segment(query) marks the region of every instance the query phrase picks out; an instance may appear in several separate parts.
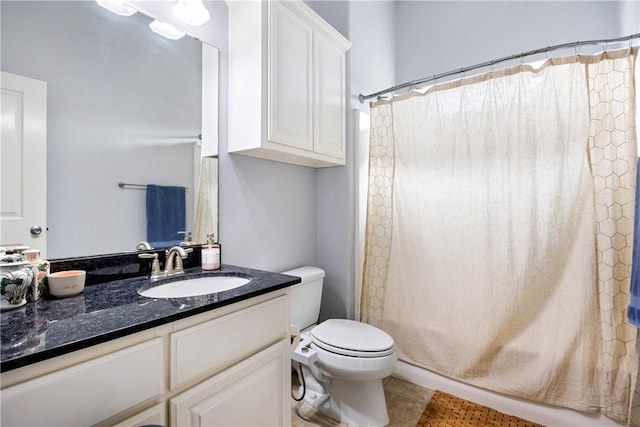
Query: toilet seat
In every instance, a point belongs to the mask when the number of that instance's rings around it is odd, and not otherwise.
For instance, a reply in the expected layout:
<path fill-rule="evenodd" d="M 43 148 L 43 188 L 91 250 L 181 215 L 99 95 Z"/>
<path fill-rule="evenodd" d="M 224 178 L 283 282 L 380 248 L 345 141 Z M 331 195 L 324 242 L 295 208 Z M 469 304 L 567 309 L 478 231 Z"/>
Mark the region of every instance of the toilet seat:
<path fill-rule="evenodd" d="M 373 326 L 363 323 L 355 321 L 343 319 L 329 319 L 314 327 L 310 332 L 311 337 L 314 344 L 326 351 L 340 355 L 346 356 L 366 358 L 375 358 L 387 356 L 393 353 L 395 349 L 393 338 L 385 332 Z"/>

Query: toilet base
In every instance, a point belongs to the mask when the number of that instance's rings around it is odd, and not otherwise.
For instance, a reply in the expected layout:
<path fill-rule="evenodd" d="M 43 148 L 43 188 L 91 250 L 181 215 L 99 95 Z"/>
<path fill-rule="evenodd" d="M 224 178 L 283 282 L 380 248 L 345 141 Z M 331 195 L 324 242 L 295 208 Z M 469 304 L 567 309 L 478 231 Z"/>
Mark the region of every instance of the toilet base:
<path fill-rule="evenodd" d="M 388 426 L 389 421 L 382 380 L 350 381 L 342 381 L 332 377 L 330 383 L 324 386 L 331 389 L 329 393 L 319 393 L 309 389 L 304 399 L 305 403 L 335 420 L 359 426 L 378 427 Z"/>

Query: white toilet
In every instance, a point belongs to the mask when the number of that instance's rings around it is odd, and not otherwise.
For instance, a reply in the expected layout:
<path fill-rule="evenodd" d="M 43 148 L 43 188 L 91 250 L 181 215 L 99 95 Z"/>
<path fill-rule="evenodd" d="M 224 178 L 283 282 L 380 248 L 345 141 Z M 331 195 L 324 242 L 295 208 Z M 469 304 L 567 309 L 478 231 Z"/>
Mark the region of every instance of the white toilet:
<path fill-rule="evenodd" d="M 294 369 L 302 373 L 305 385 L 300 387 L 299 395 L 304 391 L 304 402 L 335 420 L 360 426 L 384 426 L 390 424 L 383 389 L 382 379 L 391 374 L 397 361 L 393 338 L 383 331 L 370 325 L 356 321 L 341 319 L 329 319 L 316 326 L 320 307 L 324 271 L 316 267 L 306 266 L 283 272 L 283 274 L 301 277 L 301 283 L 291 287 L 291 323 L 301 331 L 301 340 L 292 356 Z"/>

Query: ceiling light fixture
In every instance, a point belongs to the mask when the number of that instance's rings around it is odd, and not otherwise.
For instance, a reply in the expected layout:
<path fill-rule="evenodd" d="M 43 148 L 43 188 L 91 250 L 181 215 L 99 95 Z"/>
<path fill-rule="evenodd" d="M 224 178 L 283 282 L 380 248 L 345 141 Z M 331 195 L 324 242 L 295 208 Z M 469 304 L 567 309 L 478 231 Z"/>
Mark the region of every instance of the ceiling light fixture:
<path fill-rule="evenodd" d="M 173 14 L 179 19 L 189 25 L 195 26 L 199 26 L 210 20 L 210 15 L 208 11 L 201 0 L 179 0 L 172 8 Z"/>
<path fill-rule="evenodd" d="M 175 40 L 179 39 L 186 34 L 178 30 L 174 27 L 168 24 L 155 20 L 149 24 L 149 28 L 154 32 L 168 39 Z"/>
<path fill-rule="evenodd" d="M 96 0 L 97 3 L 102 7 L 118 15 L 123 16 L 130 16 L 136 13 L 136 9 L 133 8 L 125 4 L 123 0 Z"/>

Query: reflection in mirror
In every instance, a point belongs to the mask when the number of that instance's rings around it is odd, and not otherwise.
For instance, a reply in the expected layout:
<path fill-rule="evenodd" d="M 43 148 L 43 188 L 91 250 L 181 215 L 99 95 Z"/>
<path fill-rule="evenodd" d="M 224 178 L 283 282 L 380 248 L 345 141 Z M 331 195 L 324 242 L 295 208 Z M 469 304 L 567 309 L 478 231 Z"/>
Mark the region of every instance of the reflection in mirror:
<path fill-rule="evenodd" d="M 146 189 L 120 189 L 118 182 L 186 187 L 186 229 L 193 232 L 195 242 L 205 241 L 196 230 L 196 204 L 198 193 L 208 197 L 201 204 L 199 220 L 217 235 L 217 159 L 205 160 L 204 176 L 200 176 L 200 157 L 206 150 L 200 148 L 198 135 L 203 134 L 202 105 L 210 102 L 202 98 L 202 43 L 187 36 L 179 40 L 164 39 L 148 29 L 151 18 L 139 13 L 129 17 L 118 16 L 100 7 L 94 1 L 1 1 L 1 33 L 2 70 L 47 82 L 47 258 L 57 258 L 134 251 L 138 242 L 146 240 Z"/>
<path fill-rule="evenodd" d="M 214 227 L 218 222 L 218 162 L 216 158 L 210 157 L 202 157 L 201 159 L 198 188 L 198 194 L 196 200 L 196 205 L 195 224 L 193 236 L 193 241 L 201 243 L 207 242 L 207 235 L 213 233 L 217 240 L 217 228 Z"/>

